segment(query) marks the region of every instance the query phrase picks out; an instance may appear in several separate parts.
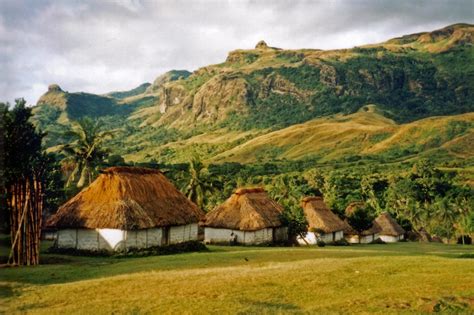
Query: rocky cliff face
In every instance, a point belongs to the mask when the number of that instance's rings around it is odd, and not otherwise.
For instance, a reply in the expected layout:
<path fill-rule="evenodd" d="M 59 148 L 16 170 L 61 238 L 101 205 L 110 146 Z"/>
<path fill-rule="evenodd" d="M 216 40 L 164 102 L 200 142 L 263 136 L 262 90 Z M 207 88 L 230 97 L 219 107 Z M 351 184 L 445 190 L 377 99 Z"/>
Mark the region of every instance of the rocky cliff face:
<path fill-rule="evenodd" d="M 120 99 L 113 93 L 100 98 L 87 97 L 89 108 L 96 112 L 105 113 L 91 105 L 90 99 L 107 105 L 114 112 L 113 104 L 139 107 L 141 113 L 131 117 L 142 120 L 142 124 L 186 129 L 192 126 L 206 126 L 211 129 L 214 125 L 224 124 L 237 114 L 247 127 L 257 120 L 265 121 L 263 126 L 279 128 L 325 115 L 339 113 L 353 113 L 366 104 L 375 104 L 397 121 L 405 122 L 434 115 L 443 115 L 473 111 L 474 101 L 473 42 L 474 26 L 467 24 L 457 24 L 433 32 L 408 35 L 390 40 L 385 43 L 340 50 L 326 51 L 312 49 L 288 50 L 271 47 L 261 40 L 254 49 L 231 51 L 224 63 L 204 67 L 191 73 L 184 70 L 172 71 L 158 77 L 152 84 L 121 93 Z M 37 104 L 52 104 L 64 110 L 69 108 L 71 96 L 53 84 Z M 85 101 L 84 97 L 75 97 L 79 101 Z M 239 124 L 234 118 L 233 122 L 239 129 Z"/>

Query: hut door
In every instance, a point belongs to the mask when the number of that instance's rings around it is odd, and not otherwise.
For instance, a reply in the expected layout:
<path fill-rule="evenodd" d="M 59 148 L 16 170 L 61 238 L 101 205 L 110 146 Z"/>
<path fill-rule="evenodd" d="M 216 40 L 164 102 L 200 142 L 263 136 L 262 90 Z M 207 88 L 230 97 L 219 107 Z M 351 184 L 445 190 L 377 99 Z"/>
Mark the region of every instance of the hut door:
<path fill-rule="evenodd" d="M 169 244 L 169 240 L 170 228 L 168 227 L 163 227 L 162 230 L 162 240 L 161 245 L 167 245 Z"/>

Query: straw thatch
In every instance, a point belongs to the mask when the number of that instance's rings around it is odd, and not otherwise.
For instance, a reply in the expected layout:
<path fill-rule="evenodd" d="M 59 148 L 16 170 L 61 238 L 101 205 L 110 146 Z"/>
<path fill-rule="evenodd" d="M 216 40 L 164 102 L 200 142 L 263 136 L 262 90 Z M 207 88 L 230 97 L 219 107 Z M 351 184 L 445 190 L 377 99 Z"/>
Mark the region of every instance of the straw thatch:
<path fill-rule="evenodd" d="M 105 170 L 90 186 L 86 188 L 59 208 L 57 213 L 48 221 L 47 226 L 58 228 L 108 228 L 129 230 L 134 229 L 144 229 L 157 227 L 183 225 L 198 222 L 204 214 L 197 206 L 186 198 L 160 171 L 151 169 L 131 167 L 113 167 Z"/>
<path fill-rule="evenodd" d="M 356 210 L 360 208 L 364 208 L 366 206 L 364 202 L 360 201 L 356 201 L 349 203 L 345 210 L 345 215 L 347 216 L 351 216 Z"/>
<path fill-rule="evenodd" d="M 268 195 L 263 188 L 252 188 L 250 189 L 242 188 L 236 190 L 234 194 L 223 203 L 208 213 L 202 223 L 202 226 L 247 231 L 254 231 L 262 229 L 283 226 L 280 217 L 284 210 L 282 206 L 272 199 Z"/>
<path fill-rule="evenodd" d="M 375 220 L 375 221 L 381 228 L 380 234 L 383 235 L 393 236 L 397 236 L 401 235 L 405 233 L 405 230 L 392 218 L 388 212 L 384 212 L 378 216 Z"/>
<path fill-rule="evenodd" d="M 307 220 L 309 230 L 313 229 L 321 231 L 325 233 L 330 233 L 340 231 L 344 229 L 344 224 L 342 220 L 335 214 L 330 210 L 324 202 L 322 197 L 306 197 L 302 199 L 301 205 L 304 211 L 305 216 Z"/>

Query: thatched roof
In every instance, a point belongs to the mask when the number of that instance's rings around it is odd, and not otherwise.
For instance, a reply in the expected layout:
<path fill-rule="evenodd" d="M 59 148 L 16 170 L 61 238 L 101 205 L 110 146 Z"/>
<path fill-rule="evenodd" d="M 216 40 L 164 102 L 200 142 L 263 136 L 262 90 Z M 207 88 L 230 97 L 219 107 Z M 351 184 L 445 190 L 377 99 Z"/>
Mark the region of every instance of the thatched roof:
<path fill-rule="evenodd" d="M 355 211 L 356 209 L 363 208 L 366 206 L 364 202 L 362 201 L 356 201 L 349 203 L 345 210 L 345 215 L 348 216 L 352 215 Z"/>
<path fill-rule="evenodd" d="M 183 225 L 197 222 L 205 215 L 195 204 L 190 201 L 158 170 L 133 167 L 113 167 L 107 169 L 90 185 L 60 207 L 55 215 L 47 222 L 47 226 L 58 228 L 108 228 L 129 230 L 134 229 L 142 229 L 165 226 Z"/>
<path fill-rule="evenodd" d="M 280 217 L 284 210 L 282 206 L 272 199 L 268 195 L 263 188 L 242 188 L 236 190 L 224 203 L 218 206 L 208 213 L 202 223 L 202 226 L 249 231 L 253 231 L 265 228 L 283 226 Z"/>
<path fill-rule="evenodd" d="M 328 208 L 324 201 L 322 197 L 306 197 L 302 200 L 301 205 L 304 211 L 305 216 L 307 220 L 309 229 L 315 229 L 323 231 L 325 233 L 330 233 L 343 230 L 344 224 L 342 220 Z"/>
<path fill-rule="evenodd" d="M 380 234 L 382 235 L 397 236 L 401 235 L 405 233 L 405 230 L 392 218 L 388 212 L 382 212 L 375 220 L 375 221 L 381 228 Z"/>

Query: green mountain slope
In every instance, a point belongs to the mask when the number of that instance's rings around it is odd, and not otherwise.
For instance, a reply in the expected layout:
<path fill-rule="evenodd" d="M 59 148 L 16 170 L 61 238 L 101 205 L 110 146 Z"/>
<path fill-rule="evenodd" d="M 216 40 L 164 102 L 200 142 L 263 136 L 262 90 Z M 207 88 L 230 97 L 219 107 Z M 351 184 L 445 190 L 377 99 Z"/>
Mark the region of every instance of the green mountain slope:
<path fill-rule="evenodd" d="M 255 49 L 231 51 L 224 63 L 203 67 L 191 73 L 184 70 L 175 70 L 158 77 L 152 84 L 144 84 L 132 90 L 101 95 L 64 92 L 55 84 L 40 99 L 35 109 L 37 126 L 56 135 L 72 120 L 85 116 L 102 117 L 105 127 L 114 130 L 115 138 L 108 144 L 113 152 L 131 161 L 148 161 L 177 162 L 186 161 L 193 152 L 210 161 L 217 162 L 235 161 L 252 162 L 291 159 L 314 159 L 322 162 L 334 160 L 357 159 L 368 157 L 392 160 L 430 153 L 445 159 L 471 159 L 473 152 L 461 149 L 472 142 L 472 113 L 474 109 L 474 50 L 473 45 L 474 25 L 456 24 L 433 32 L 408 35 L 381 43 L 347 49 L 326 51 L 313 49 L 285 50 L 267 46 L 262 40 Z M 60 142 L 60 137 L 50 136 L 45 143 L 49 148 Z"/>

